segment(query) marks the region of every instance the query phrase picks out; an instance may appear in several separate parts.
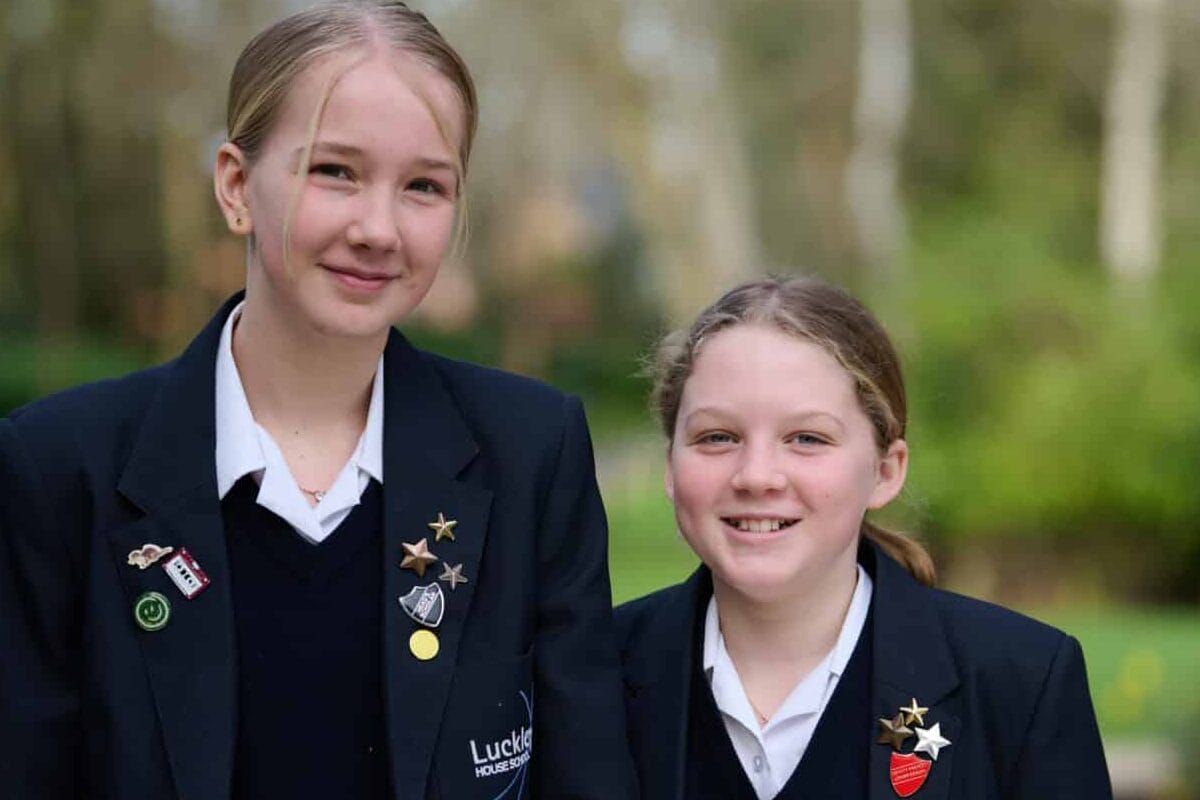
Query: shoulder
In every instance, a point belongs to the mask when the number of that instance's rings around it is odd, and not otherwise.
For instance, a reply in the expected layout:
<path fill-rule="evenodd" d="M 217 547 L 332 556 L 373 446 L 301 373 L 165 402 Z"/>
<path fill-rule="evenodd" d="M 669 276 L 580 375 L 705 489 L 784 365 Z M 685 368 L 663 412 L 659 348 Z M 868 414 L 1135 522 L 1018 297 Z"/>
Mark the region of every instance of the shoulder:
<path fill-rule="evenodd" d="M 5 438 L 20 444 L 33 460 L 60 463 L 65 459 L 77 458 L 82 450 L 93 450 L 125 440 L 130 446 L 148 406 L 160 387 L 170 365 L 162 365 L 120 377 L 83 385 L 55 393 L 13 410 L 2 420 L 6 432 Z M 3 442 L 6 447 L 13 446 L 10 442 Z"/>
<path fill-rule="evenodd" d="M 418 356 L 437 373 L 458 402 L 471 410 L 516 417 L 525 417 L 551 411 L 560 412 L 569 399 L 568 395 L 538 380 L 497 369 L 450 358 L 419 349 Z"/>
<path fill-rule="evenodd" d="M 637 599 L 621 604 L 614 609 L 614 623 L 623 661 L 629 666 L 676 656 L 682 658 L 688 647 L 696 617 L 702 604 L 712 593 L 710 572 L 700 565 L 685 582 L 661 589 Z"/>
<path fill-rule="evenodd" d="M 1104 756 L 1090 695 L 1083 652 L 1077 640 L 1063 631 L 997 605 L 938 590 L 923 591 L 941 622 L 941 634 L 955 664 L 962 699 L 960 709 L 965 737 L 977 735 L 986 741 L 1012 797 L 1110 797 Z"/>
<path fill-rule="evenodd" d="M 1068 637 L 1060 630 L 1002 606 L 949 591 L 921 585 L 901 566 L 877 546 L 868 543 L 863 558 L 875 580 L 872 604 L 876 629 L 875 642 L 889 650 L 907 651 L 914 638 L 919 642 L 920 651 L 951 659 L 968 680 L 973 675 L 1001 681 L 1014 677 L 1022 678 L 1044 672 Z"/>
<path fill-rule="evenodd" d="M 620 604 L 614 608 L 613 615 L 619 642 L 623 644 L 637 639 L 655 617 L 659 615 L 665 607 L 669 607 L 683 589 L 684 585 L 680 584 L 661 589 L 639 598 Z"/>
<path fill-rule="evenodd" d="M 512 466 L 530 456 L 539 462 L 547 458 L 554 460 L 562 450 L 590 449 L 590 439 L 583 407 L 578 399 L 534 379 L 418 350 L 417 355 L 437 376 L 453 404 L 482 448 Z M 534 468 L 534 464 L 526 464 L 524 468 Z"/>
<path fill-rule="evenodd" d="M 943 623 L 943 630 L 952 649 L 961 654 L 962 660 L 981 669 L 990 669 L 1002 674 L 1030 674 L 1043 673 L 1068 638 L 1063 631 L 1010 609 L 988 602 L 943 590 L 925 589 L 926 594 Z"/>
<path fill-rule="evenodd" d="M 1078 641 L 1059 629 L 995 604 L 936 589 L 922 590 L 940 621 L 940 632 L 968 696 L 973 698 L 984 718 L 993 720 L 994 735 L 1003 741 L 1019 742 L 1034 719 L 1049 713 L 1084 713 L 1091 718 L 1083 653 Z"/>

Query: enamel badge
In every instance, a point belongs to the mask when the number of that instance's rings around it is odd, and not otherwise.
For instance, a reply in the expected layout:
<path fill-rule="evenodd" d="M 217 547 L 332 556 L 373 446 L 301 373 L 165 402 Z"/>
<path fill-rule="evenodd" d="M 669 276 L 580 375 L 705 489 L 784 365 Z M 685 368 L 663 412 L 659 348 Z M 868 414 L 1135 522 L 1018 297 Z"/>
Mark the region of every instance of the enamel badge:
<path fill-rule="evenodd" d="M 897 795 L 902 798 L 909 797 L 919 790 L 924 784 L 933 763 L 914 754 L 903 754 L 892 752 L 889 771 L 891 784 Z"/>
<path fill-rule="evenodd" d="M 432 628 L 438 627 L 443 617 L 445 606 L 444 594 L 440 585 L 435 583 L 424 586 L 416 586 L 407 594 L 399 599 L 400 604 L 408 616 L 419 624 Z"/>
<path fill-rule="evenodd" d="M 127 563 L 131 566 L 136 566 L 142 570 L 147 569 L 164 556 L 174 552 L 172 547 L 164 547 L 151 543 L 147 543 L 129 553 L 127 557 Z"/>
<path fill-rule="evenodd" d="M 188 600 L 193 599 L 209 585 L 210 580 L 196 561 L 184 547 L 163 563 L 163 567 L 167 574 Z"/>
<path fill-rule="evenodd" d="M 151 591 L 141 594 L 134 603 L 134 615 L 135 621 L 140 628 L 148 632 L 155 632 L 165 628 L 169 620 L 171 612 L 170 604 L 167 598 L 160 593 Z"/>
<path fill-rule="evenodd" d="M 422 629 L 414 632 L 410 637 L 409 641 L 410 651 L 415 658 L 421 661 L 429 661 L 436 657 L 440 649 L 440 644 L 436 635 L 431 631 Z"/>

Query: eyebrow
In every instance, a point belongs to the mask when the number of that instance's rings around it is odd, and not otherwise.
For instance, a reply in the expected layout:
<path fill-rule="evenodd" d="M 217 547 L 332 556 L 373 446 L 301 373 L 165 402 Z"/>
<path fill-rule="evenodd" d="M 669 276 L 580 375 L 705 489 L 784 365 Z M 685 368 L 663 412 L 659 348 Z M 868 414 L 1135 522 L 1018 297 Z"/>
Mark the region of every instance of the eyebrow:
<path fill-rule="evenodd" d="M 312 146 L 312 153 L 322 152 L 350 158 L 361 158 L 365 152 L 357 146 L 333 141 L 315 141 Z M 457 165 L 450 161 L 425 157 L 418 157 L 414 162 L 423 169 L 442 169 L 451 171 L 457 174 Z M 305 148 L 301 146 L 294 150 L 291 159 L 292 165 L 298 165 Z"/>
<path fill-rule="evenodd" d="M 826 420 L 837 426 L 839 430 L 844 428 L 840 419 L 831 413 L 815 410 L 810 410 L 788 415 L 787 420 L 792 424 L 799 424 L 820 419 Z M 737 413 L 720 406 L 702 406 L 691 411 L 684 419 L 685 423 L 698 416 L 707 414 L 720 420 Z"/>

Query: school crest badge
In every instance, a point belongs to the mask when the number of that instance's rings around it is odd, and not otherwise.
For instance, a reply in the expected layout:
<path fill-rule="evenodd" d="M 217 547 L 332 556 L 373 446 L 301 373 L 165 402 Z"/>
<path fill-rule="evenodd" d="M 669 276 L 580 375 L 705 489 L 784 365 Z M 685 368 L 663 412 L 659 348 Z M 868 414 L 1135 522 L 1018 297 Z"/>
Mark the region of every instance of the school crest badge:
<path fill-rule="evenodd" d="M 902 798 L 910 797 L 924 785 L 933 763 L 915 754 L 902 754 L 894 752 L 891 755 L 889 773 L 891 784 L 897 795 Z"/>
<path fill-rule="evenodd" d="M 443 616 L 445 607 L 444 593 L 438 582 L 423 586 L 417 586 L 398 600 L 407 615 L 417 623 L 434 629 L 439 626 Z"/>

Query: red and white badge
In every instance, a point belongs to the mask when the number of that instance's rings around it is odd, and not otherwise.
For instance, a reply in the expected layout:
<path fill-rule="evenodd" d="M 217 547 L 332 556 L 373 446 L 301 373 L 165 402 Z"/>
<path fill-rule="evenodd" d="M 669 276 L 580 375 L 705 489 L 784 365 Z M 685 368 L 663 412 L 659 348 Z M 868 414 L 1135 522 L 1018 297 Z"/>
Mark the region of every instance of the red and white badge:
<path fill-rule="evenodd" d="M 903 754 L 892 752 L 891 756 L 889 773 L 892 786 L 898 796 L 902 798 L 910 797 L 924 785 L 933 763 L 914 754 Z"/>
<path fill-rule="evenodd" d="M 206 588 L 209 584 L 210 580 L 196 561 L 185 548 L 179 548 L 177 552 L 164 562 L 163 567 L 167 574 L 187 599 L 191 600 Z"/>

